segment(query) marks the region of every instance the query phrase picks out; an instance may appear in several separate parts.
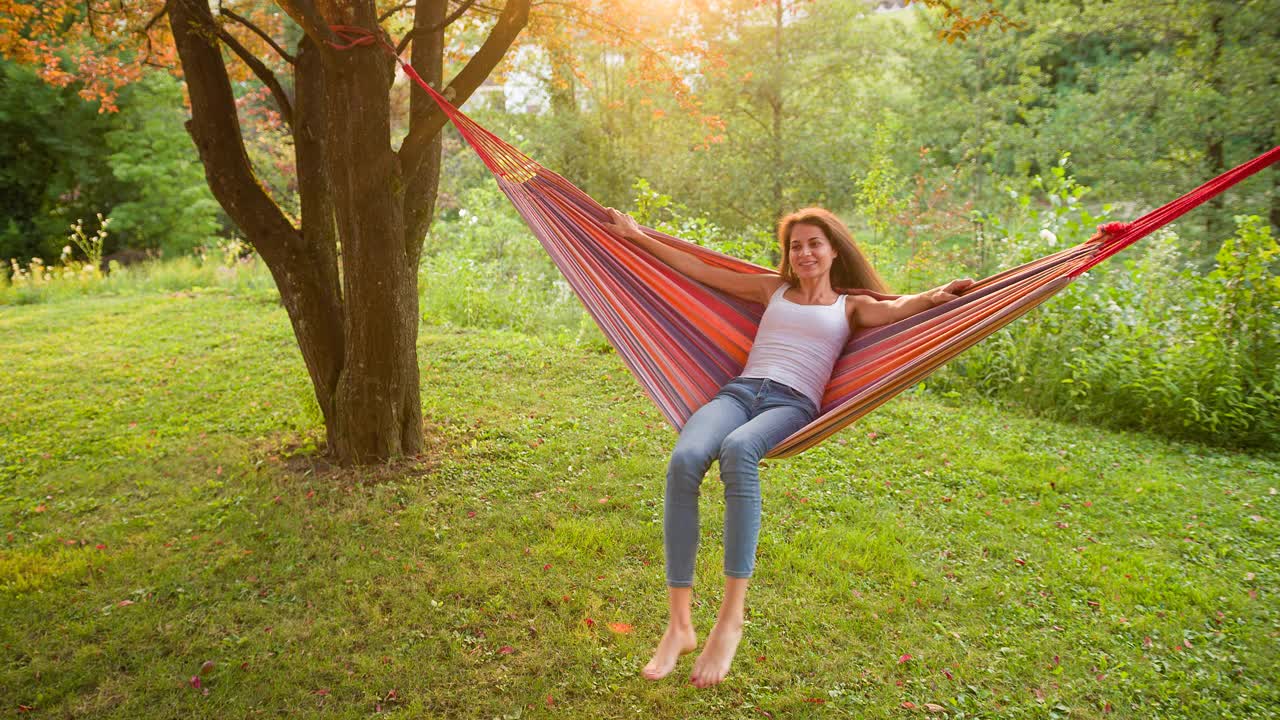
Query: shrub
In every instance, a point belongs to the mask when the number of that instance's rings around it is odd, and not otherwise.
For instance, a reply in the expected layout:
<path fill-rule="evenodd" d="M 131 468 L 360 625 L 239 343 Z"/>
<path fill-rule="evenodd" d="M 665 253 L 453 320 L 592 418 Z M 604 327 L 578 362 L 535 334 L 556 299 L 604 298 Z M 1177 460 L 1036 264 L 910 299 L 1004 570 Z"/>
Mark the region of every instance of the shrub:
<path fill-rule="evenodd" d="M 1209 273 L 1198 272 L 1191 260 L 1199 254 L 1184 243 L 1173 229 L 1166 228 L 1098 267 L 1046 305 L 966 352 L 931 380 L 932 387 L 947 392 L 970 391 L 1018 402 L 1055 417 L 1151 430 L 1179 438 L 1231 446 L 1279 447 L 1280 443 L 1280 284 L 1273 269 L 1280 251 L 1267 223 L 1253 216 L 1237 218 L 1236 236 L 1224 242 Z M 1006 225 L 1005 264 L 1013 265 L 1080 241 L 1098 220 L 1078 205 L 1087 190 L 1056 170 L 1050 180 L 1038 180 L 1032 188 L 1050 198 L 1043 208 L 1026 194 L 1012 193 L 1025 213 L 1014 213 Z"/>

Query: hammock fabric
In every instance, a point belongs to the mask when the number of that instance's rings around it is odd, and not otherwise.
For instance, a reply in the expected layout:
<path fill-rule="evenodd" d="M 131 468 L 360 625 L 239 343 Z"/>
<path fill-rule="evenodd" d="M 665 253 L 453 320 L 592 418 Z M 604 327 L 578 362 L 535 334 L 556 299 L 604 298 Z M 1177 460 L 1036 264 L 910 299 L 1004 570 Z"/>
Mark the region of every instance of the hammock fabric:
<path fill-rule="evenodd" d="M 606 230 L 607 210 L 563 177 L 545 168 L 467 117 L 424 81 L 410 65 L 396 55 L 405 74 L 429 94 L 476 151 L 638 381 L 669 422 L 677 429 L 743 367 L 765 307 L 730 296 L 683 276 L 647 252 Z M 855 330 L 835 366 L 816 419 L 770 450 L 768 457 L 786 457 L 809 449 L 930 374 L 953 357 L 1040 304 L 1095 265 L 1247 177 L 1280 160 L 1279 146 L 1132 222 L 1106 224 L 1087 242 L 981 280 L 954 300 L 891 325 Z M 776 272 L 646 228 L 646 234 L 712 265 L 746 273 Z M 339 50 L 380 43 L 395 55 L 393 47 L 361 28 L 333 26 L 345 43 Z M 841 291 L 865 294 L 882 299 L 898 297 L 856 289 Z"/>

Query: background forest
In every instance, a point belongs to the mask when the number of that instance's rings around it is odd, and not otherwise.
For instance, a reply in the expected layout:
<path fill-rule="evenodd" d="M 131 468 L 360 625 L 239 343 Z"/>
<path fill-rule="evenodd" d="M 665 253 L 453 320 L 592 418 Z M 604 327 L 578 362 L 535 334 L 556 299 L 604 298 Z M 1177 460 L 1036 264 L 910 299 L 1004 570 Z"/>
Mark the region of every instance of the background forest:
<path fill-rule="evenodd" d="M 645 223 L 764 264 L 777 262 L 771 224 L 779 214 L 803 205 L 825 205 L 847 219 L 895 291 L 913 292 L 958 276 L 980 276 L 1088 238 L 1102 220 L 1131 218 L 1280 143 L 1280 2 L 1183 1 L 1158 5 L 1088 1 L 994 2 L 1005 20 L 944 41 L 951 19 L 916 4 L 809 1 L 652 3 L 644 16 L 618 17 L 585 3 L 574 28 L 539 29 L 536 7 L 530 35 L 466 111 L 606 204 L 629 209 Z M 1088 275 L 1036 314 L 977 347 L 932 379 L 924 390 L 952 397 L 977 393 L 1061 417 L 1139 427 L 1215 444 L 1276 448 L 1280 432 L 1280 286 L 1275 228 L 1280 222 L 1280 174 L 1272 168 Z M 122 90 L 111 113 L 78 95 L 77 83 L 52 88 L 27 68 L 0 60 L 0 258 L 8 258 L 0 304 L 30 303 L 65 294 L 229 283 L 270 292 L 271 281 L 213 200 L 187 133 L 181 81 L 159 70 Z M 512 329 L 604 346 L 602 339 L 473 153 L 448 132 L 439 209 L 420 264 L 423 316 L 428 323 Z M 254 168 L 286 211 L 297 212 L 294 154 L 261 85 L 244 80 L 237 91 Z M 126 265 L 142 251 L 154 260 L 105 273 L 113 256 Z"/>

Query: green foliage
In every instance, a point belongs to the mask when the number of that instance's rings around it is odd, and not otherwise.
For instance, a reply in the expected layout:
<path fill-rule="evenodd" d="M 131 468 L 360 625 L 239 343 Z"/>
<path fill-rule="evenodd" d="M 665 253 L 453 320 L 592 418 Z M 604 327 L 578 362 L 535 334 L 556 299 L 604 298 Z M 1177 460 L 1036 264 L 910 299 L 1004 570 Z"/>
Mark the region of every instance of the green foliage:
<path fill-rule="evenodd" d="M 537 335 L 567 338 L 599 348 L 609 347 L 549 258 L 497 187 L 491 182 L 461 192 L 459 207 L 447 210 L 432 226 L 419 268 L 420 303 L 423 320 L 431 324 L 493 329 L 508 329 Z"/>
<path fill-rule="evenodd" d="M 857 182 L 858 191 L 855 196 L 859 212 L 863 216 L 874 233 L 874 246 L 876 250 L 886 250 L 891 254 L 897 226 L 895 222 L 906 208 L 906 180 L 902 175 L 889 152 L 895 136 L 894 128 L 888 124 L 882 123 L 876 126 L 874 143 L 870 152 L 871 159 L 867 170 Z"/>
<path fill-rule="evenodd" d="M 931 386 L 944 392 L 966 389 L 1021 403 L 1059 418 L 1145 429 L 1211 444 L 1279 448 L 1280 434 L 1280 284 L 1273 275 L 1278 249 L 1269 227 L 1256 217 L 1241 217 L 1236 235 L 1222 244 L 1212 271 L 1202 275 L 1195 270 L 1197 251 L 1172 230 L 1161 231 L 1094 270 L 1023 321 L 1017 322 L 966 352 L 936 377 Z M 1078 202 L 1089 190 L 1066 174 L 1064 161 L 1046 178 L 1031 183 L 1032 192 L 1008 191 L 1022 211 L 1008 214 L 1006 224 L 995 224 L 1006 235 L 1002 264 L 1011 266 L 1080 242 L 1099 221 Z"/>
<path fill-rule="evenodd" d="M 113 116 L 100 114 L 96 105 L 79 99 L 74 88 L 51 88 L 30 69 L 0 58 L 0 259 L 18 258 L 25 262 L 34 256 L 49 262 L 59 257 L 69 227 L 77 218 L 92 217 L 99 209 L 111 207 L 123 191 L 104 153 L 105 135 L 112 128 Z"/>
<path fill-rule="evenodd" d="M 718 225 L 705 214 L 695 212 L 682 203 L 674 201 L 672 197 L 655 191 L 646 179 L 638 178 L 633 185 L 635 209 L 633 216 L 641 224 L 675 237 L 764 266 L 777 266 L 780 251 L 772 234 L 767 229 L 755 227 L 732 231 Z"/>
<path fill-rule="evenodd" d="M 112 172 L 128 189 L 125 199 L 111 208 L 110 217 L 126 246 L 158 249 L 169 255 L 189 253 L 209 242 L 219 230 L 219 207 L 206 182 L 203 168 L 183 124 L 185 115 L 180 86 L 176 80 L 164 73 L 150 73 L 140 81 L 129 86 L 122 95 L 120 112 L 106 138 Z"/>

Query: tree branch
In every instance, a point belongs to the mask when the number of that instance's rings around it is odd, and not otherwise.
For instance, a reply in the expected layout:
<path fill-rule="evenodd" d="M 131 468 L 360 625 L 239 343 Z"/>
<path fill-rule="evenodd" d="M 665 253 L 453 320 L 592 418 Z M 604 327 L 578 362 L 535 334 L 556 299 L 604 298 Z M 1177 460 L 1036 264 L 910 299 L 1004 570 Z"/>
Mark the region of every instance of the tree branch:
<path fill-rule="evenodd" d="M 262 61 L 251 53 L 232 35 L 224 28 L 219 26 L 217 30 L 218 37 L 240 58 L 269 89 L 281 112 L 282 117 L 287 125 L 292 129 L 293 125 L 293 114 L 292 103 L 286 91 L 272 72 Z"/>
<path fill-rule="evenodd" d="M 288 63 L 293 64 L 296 62 L 296 57 L 287 52 L 278 44 L 268 34 L 246 18 L 226 8 L 219 8 L 220 14 L 233 20 L 244 26 L 253 32 L 266 42 L 271 47 Z"/>
<path fill-rule="evenodd" d="M 152 28 L 169 12 L 169 1 L 165 0 L 161 7 L 144 26 L 140 31 L 145 40 L 145 51 L 141 63 L 146 66 L 161 67 L 150 60 L 153 54 L 153 43 L 150 34 Z"/>
<path fill-rule="evenodd" d="M 330 29 L 328 23 L 315 7 L 311 0 L 275 0 L 276 4 L 289 15 L 310 38 L 320 47 L 326 47 L 326 43 L 335 41 L 336 37 Z"/>
<path fill-rule="evenodd" d="M 273 269 L 280 266 L 298 240 L 298 232 L 261 185 L 253 171 L 244 145 L 230 82 L 216 38 L 219 29 L 206 0 L 170 0 L 170 25 L 188 86 L 192 116 L 187 127 L 198 149 L 209 185 L 215 197 Z"/>
<path fill-rule="evenodd" d="M 404 2 L 382 13 L 377 20 L 378 24 L 380 24 L 398 12 L 410 7 L 415 7 L 412 0 Z"/>
<path fill-rule="evenodd" d="M 444 29 L 461 17 L 465 12 L 475 4 L 476 0 L 464 0 L 456 10 L 441 21 L 427 28 L 420 28 L 416 27 L 404 36 L 401 40 L 396 49 L 397 54 L 403 53 L 407 46 L 416 36 L 423 35 L 427 35 Z"/>
<path fill-rule="evenodd" d="M 442 92 L 455 105 L 462 105 L 485 80 L 503 57 L 515 39 L 527 24 L 530 5 L 530 0 L 509 0 L 502 14 L 482 45 Z M 440 132 L 446 121 L 444 113 L 436 109 L 431 112 L 411 119 L 411 128 L 398 154 L 406 177 L 412 178 L 418 173 L 433 138 Z"/>

